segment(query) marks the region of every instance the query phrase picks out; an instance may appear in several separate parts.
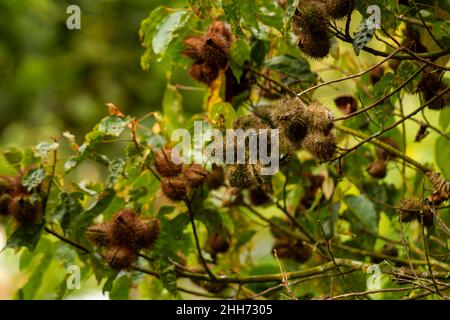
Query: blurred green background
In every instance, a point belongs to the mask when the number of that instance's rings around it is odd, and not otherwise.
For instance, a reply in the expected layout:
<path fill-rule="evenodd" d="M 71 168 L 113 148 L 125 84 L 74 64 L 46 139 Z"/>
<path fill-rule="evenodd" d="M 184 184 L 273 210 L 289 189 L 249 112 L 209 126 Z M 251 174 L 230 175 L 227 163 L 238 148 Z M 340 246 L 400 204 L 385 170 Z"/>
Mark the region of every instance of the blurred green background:
<path fill-rule="evenodd" d="M 166 85 L 166 75 L 167 65 L 163 63 L 153 63 L 149 71 L 141 70 L 140 57 L 144 51 L 140 44 L 138 32 L 140 23 L 156 7 L 163 4 L 169 6 L 186 5 L 184 1 L 138 0 L 77 0 L 28 0 L 24 1 L 10 0 L 1 0 L 0 8 L 0 146 L 28 147 L 54 136 L 59 136 L 64 131 L 70 131 L 80 139 L 108 112 L 105 103 L 111 102 L 120 107 L 122 111 L 138 116 L 160 108 L 162 96 Z M 73 3 L 81 8 L 81 30 L 70 30 L 66 27 L 67 7 Z M 201 91 L 183 92 L 186 110 L 194 109 L 201 110 Z M 199 86 L 191 81 L 187 74 L 180 75 L 182 84 Z"/>

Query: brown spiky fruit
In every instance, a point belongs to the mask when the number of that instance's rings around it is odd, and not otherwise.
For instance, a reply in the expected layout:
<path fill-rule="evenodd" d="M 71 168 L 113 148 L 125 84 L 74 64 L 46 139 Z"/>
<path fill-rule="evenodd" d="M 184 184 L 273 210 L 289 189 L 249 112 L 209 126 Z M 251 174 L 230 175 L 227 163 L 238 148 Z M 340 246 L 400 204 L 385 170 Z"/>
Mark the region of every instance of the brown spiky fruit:
<path fill-rule="evenodd" d="M 216 79 L 219 73 L 220 72 L 216 69 L 205 63 L 194 63 L 191 67 L 189 71 L 190 76 L 195 80 L 202 83 L 209 85 Z"/>
<path fill-rule="evenodd" d="M 110 223 L 110 227 L 106 229 L 107 235 L 108 238 L 112 239 L 112 245 L 116 246 L 134 248 L 136 247 L 136 239 L 135 234 L 136 224 L 138 220 L 136 213 L 129 209 L 124 209 L 116 214 L 113 218 Z"/>
<path fill-rule="evenodd" d="M 144 248 L 148 249 L 151 248 L 157 239 L 160 233 L 160 224 L 158 220 L 154 218 L 148 218 L 140 220 L 136 223 L 135 232 L 135 238 L 136 236 L 135 244 L 137 248 Z"/>
<path fill-rule="evenodd" d="M 175 201 L 184 200 L 186 196 L 187 192 L 187 183 L 186 179 L 182 176 L 178 176 L 180 177 L 171 177 L 165 178 L 161 180 L 161 184 L 163 193 L 170 199 Z"/>
<path fill-rule="evenodd" d="M 376 160 L 378 161 L 375 161 L 368 166 L 366 170 L 371 176 L 378 179 L 382 179 L 386 177 L 387 171 L 387 163 L 381 160 Z"/>
<path fill-rule="evenodd" d="M 329 20 L 325 4 L 320 1 L 308 0 L 304 0 L 299 2 L 297 13 L 293 16 L 292 23 L 292 30 L 295 34 L 300 35 L 310 34 L 311 35 L 316 35 L 326 31 L 326 27 Z"/>
<path fill-rule="evenodd" d="M 172 153 L 173 149 L 172 147 L 165 147 L 155 152 L 154 159 L 155 166 L 158 172 L 164 177 L 169 177 L 178 175 L 182 169 L 181 159 L 173 157 Z"/>
<path fill-rule="evenodd" d="M 330 16 L 334 19 L 341 19 L 348 16 L 353 10 L 354 8 L 354 0 L 327 0 L 326 3 L 326 10 L 329 16 Z"/>
<path fill-rule="evenodd" d="M 334 115 L 332 111 L 319 102 L 313 102 L 307 107 L 308 117 L 308 125 L 314 130 L 321 131 L 326 135 L 332 130 L 333 126 Z"/>
<path fill-rule="evenodd" d="M 184 172 L 184 175 L 189 185 L 193 187 L 197 187 L 201 185 L 207 180 L 209 173 L 206 169 L 205 169 L 199 164 L 193 164 L 188 166 Z"/>
<path fill-rule="evenodd" d="M 331 48 L 331 44 L 330 37 L 326 30 L 316 35 L 304 34 L 300 35 L 299 38 L 298 46 L 301 51 L 309 57 L 315 59 L 320 60 L 328 56 L 330 52 Z"/>
<path fill-rule="evenodd" d="M 324 135 L 321 131 L 311 131 L 306 137 L 303 142 L 304 148 L 320 161 L 327 161 L 332 159 L 336 151 L 336 137 L 332 131 L 328 135 Z"/>
<path fill-rule="evenodd" d="M 299 98 L 292 98 L 290 99 L 283 99 L 274 106 L 271 113 L 271 123 L 277 128 L 294 144 L 300 144 L 308 132 L 308 127 L 307 120 L 308 118 L 304 104 Z"/>
<path fill-rule="evenodd" d="M 136 253 L 132 249 L 125 247 L 120 247 L 116 246 L 109 249 L 105 258 L 108 264 L 112 269 L 117 270 L 121 270 L 126 269 L 131 266 L 133 262 L 137 257 Z"/>
<path fill-rule="evenodd" d="M 110 225 L 105 223 L 100 223 L 89 226 L 86 232 L 87 234 L 88 239 L 98 246 L 102 247 L 106 247 L 110 245 L 112 241 L 111 236 L 113 236 L 112 232 L 110 232 Z"/>
<path fill-rule="evenodd" d="M 211 173 L 207 176 L 207 183 L 210 190 L 218 189 L 220 187 L 224 184 L 225 178 L 225 172 L 222 166 L 220 166 L 214 163 L 212 167 Z"/>
<path fill-rule="evenodd" d="M 28 224 L 33 223 L 37 221 L 40 215 L 41 208 L 41 204 L 39 200 L 33 199 L 28 195 L 19 195 L 14 197 L 13 197 L 9 204 L 8 209 L 9 213 L 15 218 L 15 220 L 21 224 Z"/>
<path fill-rule="evenodd" d="M 9 214 L 9 206 L 12 200 L 12 197 L 8 194 L 2 194 L 0 197 L 0 216 L 5 216 Z"/>
<path fill-rule="evenodd" d="M 249 198 L 252 205 L 257 206 L 262 206 L 267 204 L 270 202 L 270 198 L 267 192 L 268 190 L 266 189 L 268 189 L 267 185 L 262 185 L 260 186 L 255 186 L 249 189 Z"/>
<path fill-rule="evenodd" d="M 428 69 L 423 71 L 421 79 L 418 86 L 419 92 L 420 90 L 426 103 L 435 97 L 435 99 L 427 107 L 432 110 L 441 110 L 450 104 L 450 93 L 447 92 L 446 94 L 442 95 L 438 98 L 436 98 L 441 92 L 447 88 L 447 85 L 442 81 L 443 72 L 435 72 Z"/>
<path fill-rule="evenodd" d="M 243 188 L 247 188 L 255 184 L 256 182 L 251 169 L 248 165 L 242 164 L 237 164 L 233 165 L 229 165 L 227 168 L 227 175 L 229 182 L 230 186 L 234 187 Z"/>

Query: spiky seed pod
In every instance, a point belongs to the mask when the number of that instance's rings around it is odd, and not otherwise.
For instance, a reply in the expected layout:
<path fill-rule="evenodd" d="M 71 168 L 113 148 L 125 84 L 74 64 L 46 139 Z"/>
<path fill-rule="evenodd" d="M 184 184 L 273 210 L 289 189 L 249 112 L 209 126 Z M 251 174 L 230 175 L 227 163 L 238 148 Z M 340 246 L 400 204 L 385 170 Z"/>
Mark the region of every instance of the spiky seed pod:
<path fill-rule="evenodd" d="M 89 226 L 86 232 L 88 239 L 98 246 L 103 247 L 107 247 L 111 244 L 112 240 L 111 238 L 110 225 L 105 223 L 100 223 Z"/>
<path fill-rule="evenodd" d="M 210 26 L 205 36 L 206 40 L 210 40 L 222 51 L 228 55 L 231 45 L 232 41 L 232 35 L 230 25 L 221 21 L 214 21 Z"/>
<path fill-rule="evenodd" d="M 447 180 L 442 177 L 440 173 L 436 172 L 429 172 L 425 175 L 429 178 L 435 189 L 435 190 L 428 198 L 429 202 L 434 203 L 432 204 L 438 205 L 450 198 L 450 181 Z"/>
<path fill-rule="evenodd" d="M 225 172 L 222 166 L 220 166 L 214 163 L 212 166 L 212 170 L 210 174 L 207 177 L 207 183 L 210 190 L 218 189 L 220 187 L 224 184 L 225 178 Z"/>
<path fill-rule="evenodd" d="M 11 193 L 13 190 L 13 186 L 9 177 L 0 177 L 0 194 L 9 193 Z"/>
<path fill-rule="evenodd" d="M 158 220 L 153 218 L 149 218 L 140 220 L 136 224 L 135 231 L 136 239 L 135 243 L 137 248 L 144 248 L 148 249 L 151 248 L 157 239 L 160 233 L 160 224 Z"/>
<path fill-rule="evenodd" d="M 448 87 L 442 80 L 443 72 L 434 72 L 428 69 L 423 71 L 421 79 L 418 86 L 419 91 L 421 91 L 425 101 L 429 101 L 441 92 Z M 446 107 L 450 102 L 450 94 L 448 93 L 443 95 L 436 99 L 428 105 L 428 108 L 434 110 L 440 110 Z"/>
<path fill-rule="evenodd" d="M 204 41 L 203 37 L 194 36 L 190 37 L 189 37 L 184 40 L 185 48 L 183 51 L 183 54 L 190 58 L 194 59 L 195 60 L 203 60 L 203 52 L 202 52 L 205 41 Z"/>
<path fill-rule="evenodd" d="M 308 123 L 312 130 L 322 131 L 326 136 L 332 130 L 333 126 L 334 115 L 332 111 L 319 102 L 313 102 L 307 107 L 308 117 Z"/>
<path fill-rule="evenodd" d="M 266 204 L 270 202 L 270 198 L 264 186 L 256 186 L 249 189 L 249 198 L 252 205 L 257 206 L 261 206 Z"/>
<path fill-rule="evenodd" d="M 379 160 L 386 161 L 390 160 L 395 157 L 395 155 L 377 146 L 375 148 L 376 155 Z M 396 142 L 396 141 L 391 138 L 387 137 L 382 137 L 378 139 L 385 143 L 393 148 L 397 150 L 401 150 Z"/>
<path fill-rule="evenodd" d="M 293 17 L 292 22 L 292 31 L 299 36 L 307 34 L 312 35 L 316 35 L 326 31 L 326 26 L 329 20 L 326 10 L 325 4 L 319 1 L 309 0 L 304 0 L 299 2 L 298 10 Z"/>
<path fill-rule="evenodd" d="M 336 137 L 332 131 L 328 135 L 324 135 L 321 131 L 311 131 L 306 137 L 303 142 L 304 148 L 320 161 L 324 161 L 331 160 L 335 154 L 336 148 Z"/>
<path fill-rule="evenodd" d="M 12 197 L 8 194 L 2 194 L 0 197 L 0 216 L 5 216 L 9 214 L 10 213 L 9 208 L 9 206 L 12 200 Z"/>
<path fill-rule="evenodd" d="M 211 249 L 213 253 L 223 253 L 227 252 L 230 246 L 229 240 L 228 240 L 226 235 L 223 233 L 218 232 L 214 232 L 209 236 L 208 241 L 209 246 Z"/>
<path fill-rule="evenodd" d="M 21 224 L 28 224 L 36 222 L 38 220 L 40 213 L 41 205 L 39 200 L 33 200 L 30 196 L 26 195 L 20 195 L 12 198 L 9 204 L 8 209 L 9 213 Z"/>
<path fill-rule="evenodd" d="M 185 199 L 187 192 L 187 183 L 186 179 L 182 176 L 178 177 L 171 177 L 165 178 L 161 180 L 161 184 L 163 193 L 170 199 L 177 201 Z"/>
<path fill-rule="evenodd" d="M 136 214 L 132 210 L 128 209 L 124 209 L 115 215 L 111 221 L 110 226 L 107 230 L 107 237 L 111 239 L 113 245 L 123 247 L 134 248 L 136 245 L 136 241 L 135 233 L 136 225 L 138 218 Z"/>
<path fill-rule="evenodd" d="M 199 164 L 193 164 L 189 166 L 188 166 L 184 172 L 184 175 L 189 185 L 193 187 L 197 187 L 201 185 L 206 181 L 209 174 L 210 173 Z"/>
<path fill-rule="evenodd" d="M 246 130 L 253 129 L 257 130 L 262 129 L 266 129 L 269 127 L 261 121 L 261 119 L 254 115 L 246 115 L 235 120 L 233 124 L 233 128 L 234 130 L 241 129 L 245 131 Z"/>
<path fill-rule="evenodd" d="M 301 51 L 310 58 L 320 60 L 328 56 L 330 52 L 331 48 L 331 44 L 330 37 L 326 30 L 316 35 L 304 34 L 300 35 L 299 38 L 298 46 Z"/>
<path fill-rule="evenodd" d="M 105 258 L 108 264 L 112 269 L 117 270 L 122 270 L 128 268 L 134 262 L 137 257 L 136 253 L 132 249 L 125 247 L 118 247 L 116 246 L 109 249 Z"/>
<path fill-rule="evenodd" d="M 381 160 L 376 160 L 378 161 L 375 161 L 368 166 L 366 170 L 371 176 L 378 179 L 382 179 L 386 177 L 387 171 L 387 163 Z"/>
<path fill-rule="evenodd" d="M 220 72 L 216 69 L 215 69 L 206 63 L 202 62 L 203 63 L 194 63 L 191 67 L 189 71 L 190 76 L 195 80 L 202 83 L 209 85 L 216 79 L 219 73 Z"/>
<path fill-rule="evenodd" d="M 240 164 L 235 164 L 227 166 L 227 175 L 229 182 L 230 186 L 234 187 L 243 188 L 248 188 L 256 183 L 252 170 L 248 165 Z"/>
<path fill-rule="evenodd" d="M 180 159 L 176 159 L 172 157 L 172 153 L 173 149 L 172 147 L 165 147 L 157 151 L 154 156 L 154 160 L 155 166 L 158 172 L 164 177 L 169 177 L 178 175 L 182 169 L 182 165 Z M 174 163 L 175 160 L 179 164 Z"/>
<path fill-rule="evenodd" d="M 272 110 L 271 115 L 271 121 L 276 128 L 280 129 L 287 138 L 294 144 L 299 144 L 303 140 L 306 135 L 308 130 L 307 119 L 308 118 L 305 107 L 301 100 L 297 98 L 293 98 L 291 99 L 284 99 L 279 102 Z"/>
<path fill-rule="evenodd" d="M 272 109 L 270 107 L 266 106 L 258 106 L 260 107 L 255 107 L 252 109 L 252 113 L 266 124 L 270 127 L 272 123 L 271 120 Z"/>
<path fill-rule="evenodd" d="M 341 19 L 347 16 L 354 8 L 354 1 L 352 0 L 327 0 L 326 3 L 326 9 L 328 14 L 334 19 Z"/>
<path fill-rule="evenodd" d="M 433 221 L 433 214 L 428 204 L 423 203 L 419 198 L 409 198 L 401 201 L 397 209 L 399 216 L 399 220 L 402 222 L 408 222 L 417 219 L 420 223 L 422 220 L 422 216 L 424 221 L 424 225 L 429 225 L 430 221 L 430 216 Z"/>

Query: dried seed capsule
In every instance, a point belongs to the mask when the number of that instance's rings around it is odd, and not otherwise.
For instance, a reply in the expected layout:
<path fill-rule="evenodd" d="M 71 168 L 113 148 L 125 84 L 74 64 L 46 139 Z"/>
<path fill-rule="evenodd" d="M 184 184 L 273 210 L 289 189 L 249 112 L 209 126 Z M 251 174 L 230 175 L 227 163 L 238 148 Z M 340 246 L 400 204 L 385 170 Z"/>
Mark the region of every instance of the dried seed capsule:
<path fill-rule="evenodd" d="M 157 239 L 160 233 L 160 224 L 158 220 L 153 218 L 146 219 L 139 220 L 136 226 L 135 234 L 136 238 L 135 242 L 138 248 L 144 248 L 148 249 L 151 248 Z"/>
<path fill-rule="evenodd" d="M 332 130 L 333 126 L 334 115 L 331 110 L 326 107 L 319 102 L 315 102 L 310 104 L 307 108 L 308 116 L 308 123 L 312 130 L 322 131 L 326 136 Z"/>
<path fill-rule="evenodd" d="M 136 247 L 135 238 L 135 234 L 136 224 L 138 220 L 137 215 L 133 211 L 129 209 L 125 209 L 116 214 L 113 218 L 108 229 L 106 229 L 107 234 L 107 238 L 112 239 L 112 244 L 116 246 L 134 248 Z"/>
<path fill-rule="evenodd" d="M 326 26 L 329 20 L 326 10 L 325 4 L 317 1 L 309 0 L 304 0 L 299 2 L 298 10 L 293 17 L 292 22 L 292 30 L 295 34 L 300 35 L 306 35 L 304 34 L 314 35 L 319 34 L 326 31 Z"/>
<path fill-rule="evenodd" d="M 112 269 L 116 270 L 120 270 L 125 269 L 129 267 L 137 257 L 136 253 L 132 249 L 125 247 L 113 247 L 109 249 L 109 250 L 106 256 L 106 260 L 108 264 Z"/>
<path fill-rule="evenodd" d="M 369 166 L 366 170 L 371 176 L 378 179 L 382 179 L 386 177 L 387 170 L 387 163 L 381 160 L 378 160 L 369 165 Z"/>
<path fill-rule="evenodd" d="M 354 1 L 352 0 L 327 0 L 326 3 L 326 10 L 329 15 L 333 18 L 336 19 L 340 19 L 348 16 L 348 14 L 352 12 L 354 8 Z"/>
<path fill-rule="evenodd" d="M 111 235 L 109 224 L 103 223 L 100 223 L 89 226 L 86 232 L 87 234 L 88 239 L 98 246 L 105 247 L 109 246 L 112 242 L 110 237 Z"/>
<path fill-rule="evenodd" d="M 326 30 L 322 32 L 314 35 L 308 34 L 300 34 L 299 39 L 298 46 L 301 51 L 309 57 L 315 59 L 319 60 L 327 57 L 330 52 L 331 48 L 331 44 L 330 37 Z"/>
<path fill-rule="evenodd" d="M 162 189 L 164 193 L 168 198 L 176 201 L 183 200 L 185 199 L 187 192 L 187 183 L 186 179 L 182 176 L 180 177 L 170 177 L 162 179 L 161 182 Z"/>
<path fill-rule="evenodd" d="M 378 159 L 383 161 L 387 161 L 395 157 L 395 155 L 377 146 L 375 148 L 376 155 Z M 397 150 L 401 150 L 400 149 L 397 143 L 392 138 L 386 137 L 382 137 L 378 139 L 385 143 L 393 148 Z"/>
<path fill-rule="evenodd" d="M 230 186 L 235 187 L 243 188 L 247 188 L 255 184 L 256 182 L 251 170 L 247 165 L 237 164 L 235 165 L 229 165 L 227 169 L 227 175 L 229 182 Z"/>
<path fill-rule="evenodd" d="M 250 202 L 255 206 L 261 206 L 266 204 L 270 202 L 270 198 L 264 186 L 256 186 L 249 189 L 249 194 Z"/>
<path fill-rule="evenodd" d="M 182 169 L 182 165 L 180 159 L 172 158 L 172 154 L 173 148 L 169 147 L 164 148 L 159 150 L 155 153 L 154 160 L 155 166 L 157 170 L 162 176 L 166 177 L 175 176 L 180 173 Z M 173 162 L 176 160 L 177 164 Z"/>
<path fill-rule="evenodd" d="M 307 119 L 308 117 L 304 105 L 299 98 L 293 98 L 291 99 L 284 99 L 279 102 L 273 109 L 271 115 L 271 121 L 276 128 L 280 129 L 283 133 L 294 145 L 299 143 L 303 140 L 306 135 L 308 130 Z"/>
<path fill-rule="evenodd" d="M 21 224 L 29 224 L 37 221 L 39 217 L 40 213 L 41 205 L 40 201 L 36 199 L 32 199 L 29 195 L 20 195 L 12 198 L 11 202 L 9 203 L 8 210 L 11 215 Z"/>
<path fill-rule="evenodd" d="M 303 147 L 307 150 L 320 161 L 324 161 L 331 160 L 335 154 L 336 148 L 336 137 L 332 131 L 330 134 L 326 135 L 319 131 L 313 131 L 307 135 L 303 142 Z"/>
<path fill-rule="evenodd" d="M 188 182 L 190 186 L 195 187 L 197 187 L 201 185 L 206 181 L 209 174 L 209 172 L 200 165 L 198 164 L 195 164 L 191 165 L 185 170 L 184 175 Z"/>
<path fill-rule="evenodd" d="M 428 204 L 423 203 L 421 199 L 417 198 L 409 198 L 401 201 L 397 209 L 398 215 L 399 213 L 399 218 L 401 222 L 408 222 L 416 219 L 421 223 L 423 218 L 424 225 L 428 226 L 432 225 L 433 214 Z"/>
<path fill-rule="evenodd" d="M 227 252 L 230 246 L 230 244 L 225 234 L 217 232 L 214 232 L 214 233 L 210 235 L 208 240 L 209 246 L 213 252 L 214 253 L 223 253 Z"/>
<path fill-rule="evenodd" d="M 207 183 L 210 190 L 218 189 L 220 187 L 224 184 L 225 178 L 225 172 L 222 166 L 221 166 L 214 164 L 212 166 L 212 172 L 207 177 Z"/>

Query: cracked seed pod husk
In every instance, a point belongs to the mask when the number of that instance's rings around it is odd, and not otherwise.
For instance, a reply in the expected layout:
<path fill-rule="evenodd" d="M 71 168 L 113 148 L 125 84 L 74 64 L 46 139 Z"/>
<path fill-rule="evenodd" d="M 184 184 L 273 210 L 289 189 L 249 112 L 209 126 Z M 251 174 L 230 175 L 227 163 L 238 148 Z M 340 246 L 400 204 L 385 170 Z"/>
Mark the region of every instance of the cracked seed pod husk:
<path fill-rule="evenodd" d="M 186 179 L 182 176 L 177 176 L 179 177 L 171 177 L 165 178 L 161 180 L 161 184 L 163 193 L 170 199 L 175 201 L 184 200 L 186 196 L 187 192 L 187 183 Z"/>
<path fill-rule="evenodd" d="M 207 179 L 207 183 L 210 190 L 218 189 L 219 188 L 224 184 L 225 178 L 225 172 L 222 166 L 220 166 L 214 163 L 212 167 L 211 173 L 208 175 Z"/>
<path fill-rule="evenodd" d="M 326 10 L 329 15 L 334 19 L 341 19 L 348 16 L 348 14 L 352 12 L 354 8 L 354 1 L 352 0 L 327 0 L 326 3 Z"/>
<path fill-rule="evenodd" d="M 98 246 L 103 247 L 108 247 L 111 243 L 111 233 L 109 230 L 109 224 L 105 223 L 100 223 L 89 226 L 86 232 L 88 239 L 92 242 Z"/>
<path fill-rule="evenodd" d="M 209 175 L 209 172 L 199 164 L 192 164 L 185 169 L 184 174 L 185 177 L 189 185 L 193 187 L 197 187 L 203 184 L 207 179 Z"/>
<path fill-rule="evenodd" d="M 173 158 L 172 154 L 173 148 L 171 147 L 165 147 L 155 152 L 154 159 L 155 166 L 159 174 L 164 177 L 169 177 L 178 175 L 182 169 L 181 159 L 177 158 Z"/>
<path fill-rule="evenodd" d="M 136 224 L 136 228 L 135 232 L 136 236 L 136 247 L 140 249 L 144 248 L 148 249 L 152 247 L 155 242 L 158 238 L 160 233 L 160 223 L 157 219 L 153 218 L 140 219 Z"/>
<path fill-rule="evenodd" d="M 248 165 L 242 164 L 234 164 L 227 167 L 227 177 L 229 181 L 230 186 L 234 187 L 243 188 L 247 188 L 255 184 L 256 181 L 253 175 L 252 170 Z"/>
<path fill-rule="evenodd" d="M 332 131 L 328 135 L 324 135 L 321 131 L 311 131 L 306 137 L 303 142 L 303 147 L 308 151 L 316 158 L 321 161 L 327 161 L 332 159 L 336 151 L 336 137 Z"/>
<path fill-rule="evenodd" d="M 138 220 L 136 213 L 129 209 L 124 209 L 116 214 L 113 218 L 110 223 L 110 227 L 106 230 L 108 239 L 111 239 L 112 245 L 122 247 L 135 248 L 136 244 L 135 229 L 136 231 L 136 224 Z"/>
<path fill-rule="evenodd" d="M 249 198 L 252 205 L 257 206 L 262 206 L 268 204 L 270 201 L 270 197 L 267 192 L 268 190 L 267 185 L 263 185 L 259 186 L 255 186 L 250 188 L 249 191 Z"/>
<path fill-rule="evenodd" d="M 252 113 L 262 121 L 269 126 L 272 126 L 271 113 L 272 115 L 272 108 L 269 106 L 258 106 L 260 107 L 255 107 L 252 109 Z"/>
<path fill-rule="evenodd" d="M 233 124 L 233 128 L 234 130 L 241 129 L 245 131 L 246 130 L 253 129 L 257 130 L 262 129 L 268 129 L 268 125 L 264 124 L 260 118 L 254 115 L 248 115 L 240 117 L 239 118 L 235 120 Z"/>
<path fill-rule="evenodd" d="M 386 177 L 387 171 L 387 163 L 381 160 L 377 160 L 370 164 L 368 168 L 366 170 L 371 176 L 378 179 L 382 179 Z"/>
<path fill-rule="evenodd" d="M 325 31 L 316 35 L 305 34 L 299 35 L 298 47 L 304 54 L 313 59 L 320 60 L 328 56 L 330 52 L 331 48 L 331 42 L 330 37 L 327 31 Z"/>
<path fill-rule="evenodd" d="M 329 21 L 329 18 L 327 13 L 325 4 L 320 1 L 308 0 L 302 0 L 298 6 L 298 10 L 292 19 L 292 31 L 299 36 L 308 34 L 309 35 L 316 35 L 321 33 L 326 32 L 326 27 Z"/>
<path fill-rule="evenodd" d="M 334 116 L 333 112 L 322 104 L 318 102 L 313 102 L 306 108 L 308 113 L 308 124 L 312 130 L 322 131 L 326 136 L 333 128 L 334 124 L 333 125 Z"/>
<path fill-rule="evenodd" d="M 8 194 L 2 194 L 0 197 L 0 216 L 5 216 L 9 214 L 10 213 L 9 209 L 9 206 L 12 200 L 12 197 Z"/>
<path fill-rule="evenodd" d="M 194 63 L 189 70 L 189 73 L 192 78 L 197 81 L 209 85 L 216 79 L 219 74 L 219 70 L 215 69 L 206 63 L 204 62 L 200 62 L 202 63 Z"/>
<path fill-rule="evenodd" d="M 117 246 L 110 248 L 106 255 L 105 259 L 110 267 L 115 270 L 121 270 L 126 269 L 131 266 L 132 263 L 136 260 L 137 256 L 135 252 L 131 249 L 127 247 L 120 247 Z"/>
<path fill-rule="evenodd" d="M 223 253 L 227 252 L 230 246 L 229 240 L 228 240 L 226 235 L 223 233 L 218 232 L 214 232 L 209 236 L 208 240 L 208 244 L 211 249 L 213 253 Z"/>
<path fill-rule="evenodd" d="M 28 195 L 20 195 L 12 198 L 8 206 L 8 210 L 11 215 L 21 224 L 28 224 L 33 223 L 37 221 L 40 215 L 41 204 L 39 200 L 34 200 Z"/>

